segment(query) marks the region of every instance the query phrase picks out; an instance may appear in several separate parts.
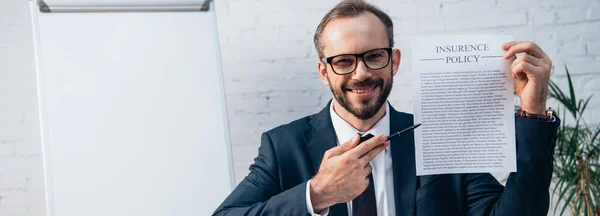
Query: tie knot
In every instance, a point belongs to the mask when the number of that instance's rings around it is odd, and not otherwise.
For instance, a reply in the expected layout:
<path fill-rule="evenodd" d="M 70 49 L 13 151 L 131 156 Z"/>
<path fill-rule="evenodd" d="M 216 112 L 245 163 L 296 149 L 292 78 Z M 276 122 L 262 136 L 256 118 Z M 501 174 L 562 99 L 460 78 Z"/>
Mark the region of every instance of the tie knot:
<path fill-rule="evenodd" d="M 363 134 L 360 138 L 359 143 L 361 143 L 375 136 L 369 133 L 365 133 L 367 134 Z"/>

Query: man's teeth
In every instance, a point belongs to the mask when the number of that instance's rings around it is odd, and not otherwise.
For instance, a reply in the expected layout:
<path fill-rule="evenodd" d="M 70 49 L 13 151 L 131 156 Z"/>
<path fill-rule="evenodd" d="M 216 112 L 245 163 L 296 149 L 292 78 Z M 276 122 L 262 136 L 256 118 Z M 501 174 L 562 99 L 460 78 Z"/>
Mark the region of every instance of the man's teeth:
<path fill-rule="evenodd" d="M 360 89 L 362 90 L 356 89 L 352 90 L 353 93 L 365 93 L 369 92 L 373 90 L 373 86 L 372 88 L 366 89 Z"/>

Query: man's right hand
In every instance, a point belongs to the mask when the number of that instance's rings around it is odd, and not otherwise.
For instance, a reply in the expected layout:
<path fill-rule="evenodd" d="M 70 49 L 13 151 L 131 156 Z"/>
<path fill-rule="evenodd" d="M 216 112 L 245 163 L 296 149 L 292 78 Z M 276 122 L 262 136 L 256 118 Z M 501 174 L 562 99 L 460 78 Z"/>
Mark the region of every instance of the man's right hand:
<path fill-rule="evenodd" d="M 373 159 L 390 144 L 386 140 L 387 137 L 383 134 L 371 138 L 358 145 L 360 136 L 357 134 L 350 140 L 343 144 L 330 149 L 325 153 L 317 175 L 312 178 L 310 185 L 310 197 L 314 212 L 319 212 L 337 203 L 341 203 L 348 202 L 358 196 L 368 187 L 369 183 L 368 175 L 372 172 L 372 167 L 368 164 Z"/>

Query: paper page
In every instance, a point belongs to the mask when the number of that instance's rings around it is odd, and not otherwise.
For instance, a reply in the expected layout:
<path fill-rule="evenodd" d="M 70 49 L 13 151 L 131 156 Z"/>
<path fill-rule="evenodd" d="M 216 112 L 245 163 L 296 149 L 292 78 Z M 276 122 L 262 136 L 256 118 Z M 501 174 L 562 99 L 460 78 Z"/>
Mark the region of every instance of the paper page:
<path fill-rule="evenodd" d="M 415 38 L 412 42 L 413 59 L 412 63 L 415 82 L 413 82 L 415 123 L 422 123 L 421 127 L 415 131 L 415 154 L 417 175 L 425 175 L 455 173 L 516 172 L 516 155 L 515 144 L 513 79 L 509 68 L 512 61 L 504 59 L 501 45 L 512 40 L 511 36 L 487 35 L 461 35 L 459 36 L 439 36 Z"/>

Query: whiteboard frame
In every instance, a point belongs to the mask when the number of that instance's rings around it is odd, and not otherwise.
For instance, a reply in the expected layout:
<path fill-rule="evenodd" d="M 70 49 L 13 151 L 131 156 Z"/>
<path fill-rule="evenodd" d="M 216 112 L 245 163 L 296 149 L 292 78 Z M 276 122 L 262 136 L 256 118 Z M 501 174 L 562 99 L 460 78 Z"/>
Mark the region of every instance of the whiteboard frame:
<path fill-rule="evenodd" d="M 39 18 L 38 14 L 40 11 L 36 0 L 29 0 L 30 10 L 30 16 L 32 23 L 33 40 L 36 81 L 40 136 L 42 155 L 46 208 L 46 214 L 49 216 L 55 216 L 55 207 L 53 195 L 53 181 L 51 167 L 51 155 L 49 143 L 49 136 L 48 119 L 46 109 L 46 96 L 45 91 L 43 65 L 41 47 L 41 38 Z M 230 190 L 232 191 L 235 187 L 234 169 L 233 165 L 232 154 L 231 140 L 224 87 L 224 79 L 222 71 L 222 62 L 221 58 L 220 45 L 215 8 L 213 0 L 205 0 L 213 7 L 206 8 L 215 15 L 214 21 L 215 47 L 217 61 L 218 77 L 219 81 L 218 85 L 221 93 L 221 98 L 220 105 L 223 112 L 225 141 L 227 157 L 227 164 L 229 171 Z"/>
<path fill-rule="evenodd" d="M 204 0 L 203 4 L 193 5 L 126 5 L 92 5 L 88 6 L 74 5 L 61 5 L 53 6 L 49 5 L 43 0 L 36 0 L 39 7 L 39 11 L 47 13 L 48 12 L 172 12 L 195 11 L 209 11 L 212 0 Z"/>

